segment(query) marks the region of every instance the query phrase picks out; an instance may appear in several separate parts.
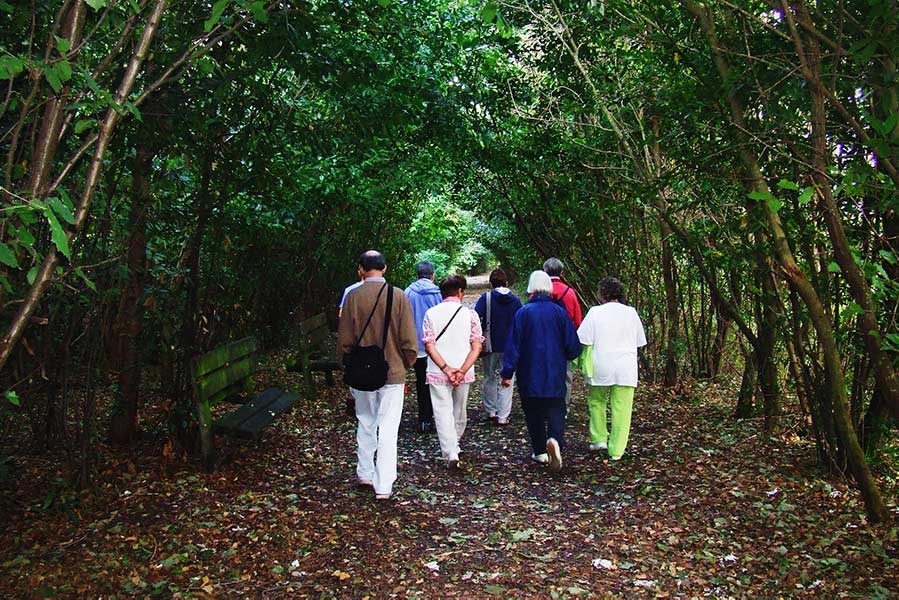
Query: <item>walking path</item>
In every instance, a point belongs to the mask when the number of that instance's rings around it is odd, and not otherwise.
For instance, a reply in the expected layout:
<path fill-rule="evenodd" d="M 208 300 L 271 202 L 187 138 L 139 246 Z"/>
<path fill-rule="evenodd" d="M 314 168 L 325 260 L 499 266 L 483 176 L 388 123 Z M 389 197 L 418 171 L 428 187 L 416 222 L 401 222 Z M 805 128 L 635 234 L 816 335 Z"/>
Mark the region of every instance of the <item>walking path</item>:
<path fill-rule="evenodd" d="M 392 502 L 375 502 L 370 491 L 354 486 L 354 422 L 342 413 L 343 388 L 324 389 L 318 402 L 298 407 L 264 435 L 251 453 L 236 447 L 235 460 L 216 474 L 187 471 L 173 475 L 162 473 L 156 453 L 130 468 L 117 468 L 100 493 L 71 501 L 72 516 L 31 506 L 0 534 L 0 595 L 17 598 L 54 590 L 59 597 L 108 594 L 274 597 L 541 597 L 763 597 L 786 596 L 835 597 L 842 593 L 884 598 L 899 588 L 895 532 L 868 528 L 856 493 L 841 484 L 810 478 L 813 449 L 797 442 L 763 445 L 754 421 L 734 423 L 731 400 L 711 386 L 693 388 L 703 398 L 673 397 L 647 385 L 637 392 L 631 445 L 624 459 L 616 464 L 588 450 L 583 384 L 573 392 L 564 469 L 555 476 L 531 461 L 518 399 L 509 426 L 496 428 L 480 420 L 480 391 L 473 385 L 461 473 L 450 473 L 440 458 L 436 436 L 415 433 L 415 398 L 408 392 L 400 436 L 399 475 Z M 278 369 L 271 378 L 282 384 L 297 376 Z M 475 299 L 483 281 L 468 296 Z"/>

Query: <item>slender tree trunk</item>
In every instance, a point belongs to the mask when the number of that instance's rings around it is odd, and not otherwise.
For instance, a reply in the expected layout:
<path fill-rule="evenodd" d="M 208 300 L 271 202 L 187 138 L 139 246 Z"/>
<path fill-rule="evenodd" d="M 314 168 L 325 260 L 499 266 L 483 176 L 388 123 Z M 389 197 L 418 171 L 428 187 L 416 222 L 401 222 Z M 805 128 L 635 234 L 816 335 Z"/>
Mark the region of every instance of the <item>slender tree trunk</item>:
<path fill-rule="evenodd" d="M 44 294 L 50 286 L 59 261 L 57 248 L 53 247 L 47 253 L 23 302 L 11 321 L 4 336 L 0 341 L 0 371 L 4 367 L 17 343 L 21 338 L 32 316 L 37 309 Z M 72 241 L 83 229 L 88 217 L 92 201 L 102 168 L 105 155 L 116 126 L 121 117 L 116 106 L 108 110 L 100 128 L 92 159 L 88 167 L 82 192 L 75 211 L 75 223 L 72 230 L 65 235 Z M 114 99 L 117 105 L 121 105 L 130 94 L 136 81 L 140 68 L 144 61 L 166 6 L 168 0 L 157 0 L 147 20 L 147 24 L 129 62 Z M 79 1 L 76 5 L 80 6 L 84 3 Z"/>
<path fill-rule="evenodd" d="M 147 146 L 155 132 L 143 127 L 137 146 L 133 172 L 127 261 L 128 277 L 120 297 L 115 334 L 119 390 L 118 405 L 120 412 L 111 418 L 109 431 L 111 440 L 118 443 L 126 443 L 134 440 L 138 437 L 139 399 L 142 368 L 139 343 L 143 322 L 143 300 L 147 267 L 147 244 L 146 235 L 147 213 L 151 198 L 151 182 L 152 166 L 156 150 Z"/>
<path fill-rule="evenodd" d="M 789 5 L 783 3 L 796 47 L 797 52 L 803 65 L 802 71 L 811 84 L 809 90 L 812 116 L 813 178 L 833 248 L 834 257 L 848 285 L 854 300 L 863 310 L 858 316 L 863 341 L 872 365 L 875 379 L 889 409 L 895 418 L 899 418 L 899 378 L 886 351 L 882 348 L 884 335 L 877 318 L 878 308 L 870 292 L 870 285 L 852 255 L 851 247 L 844 229 L 840 211 L 833 196 L 831 184 L 827 172 L 831 160 L 827 144 L 825 101 L 822 91 L 821 74 L 821 53 L 818 39 L 810 37 L 803 43 L 794 24 Z M 811 24 L 811 17 L 803 1 L 796 3 L 798 17 L 807 24 Z"/>
<path fill-rule="evenodd" d="M 795 260 L 789 245 L 778 214 L 767 205 L 762 205 L 773 239 L 775 255 L 787 280 L 807 307 L 824 355 L 826 389 L 831 395 L 835 425 L 851 471 L 864 498 L 869 518 L 873 521 L 882 521 L 888 518 L 888 513 L 876 482 L 867 463 L 852 424 L 839 350 L 834 337 L 833 326 L 825 311 L 819 295 Z M 753 191 L 766 195 L 771 193 L 752 148 L 754 147 L 748 135 L 743 106 L 737 95 L 723 49 L 717 37 L 710 11 L 690 0 L 683 0 L 688 10 L 699 20 L 708 40 L 712 55 L 721 80 L 727 87 L 727 99 L 739 147 L 738 153 L 746 171 L 747 187 Z"/>

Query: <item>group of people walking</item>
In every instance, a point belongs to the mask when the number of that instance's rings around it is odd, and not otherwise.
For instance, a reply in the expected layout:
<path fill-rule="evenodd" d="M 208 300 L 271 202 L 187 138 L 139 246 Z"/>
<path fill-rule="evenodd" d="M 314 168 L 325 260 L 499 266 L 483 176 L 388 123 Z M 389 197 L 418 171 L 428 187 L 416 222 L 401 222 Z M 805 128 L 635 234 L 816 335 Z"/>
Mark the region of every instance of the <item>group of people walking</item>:
<path fill-rule="evenodd" d="M 397 443 L 407 369 L 415 367 L 419 432 L 437 434 L 442 457 L 451 470 L 460 467 L 461 440 L 466 430 L 468 394 L 475 379 L 475 364 L 480 360 L 483 371 L 483 404 L 486 417 L 499 427 L 508 424 L 512 410 L 513 385 L 517 384 L 532 448 L 531 459 L 556 471 L 562 468 L 567 411 L 574 371 L 581 370 L 589 387 L 590 450 L 607 450 L 611 460 L 621 459 L 627 445 L 634 392 L 637 385 L 637 349 L 647 343 L 638 313 L 625 303 L 624 286 L 615 278 L 604 278 L 599 285 L 600 304 L 583 316 L 576 292 L 562 280 L 563 262 L 552 257 L 529 276 L 526 304 L 509 289 L 506 274 L 499 268 L 490 273 L 491 290 L 479 297 L 473 310 L 462 304 L 468 282 L 462 275 L 453 275 L 436 284 L 434 266 L 427 261 L 417 264 L 417 280 L 403 290 L 388 285 L 384 276 L 388 266 L 382 253 L 373 250 L 363 253 L 359 260 L 360 281 L 345 290 L 340 307 L 338 348 L 344 359 L 345 377 L 354 399 L 357 422 L 357 478 L 360 485 L 373 487 L 377 499 L 389 499 L 397 476 Z M 607 407 L 611 407 L 611 424 L 607 419 Z"/>

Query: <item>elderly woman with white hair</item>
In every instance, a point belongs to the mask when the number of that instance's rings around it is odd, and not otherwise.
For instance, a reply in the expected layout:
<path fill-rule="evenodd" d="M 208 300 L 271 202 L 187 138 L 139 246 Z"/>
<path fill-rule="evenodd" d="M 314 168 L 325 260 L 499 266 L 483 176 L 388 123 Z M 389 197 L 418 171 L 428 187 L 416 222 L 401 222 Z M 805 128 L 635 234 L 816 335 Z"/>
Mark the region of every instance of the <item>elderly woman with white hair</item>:
<path fill-rule="evenodd" d="M 528 292 L 531 296 L 530 301 L 516 313 L 511 334 L 506 346 L 501 374 L 504 387 L 512 386 L 512 376 L 517 374 L 518 387 L 533 449 L 532 459 L 540 463 L 548 463 L 551 470 L 558 471 L 562 465 L 562 451 L 564 447 L 566 378 L 567 363 L 579 357 L 582 348 L 575 329 L 566 311 L 552 300 L 553 281 L 545 271 L 534 271 L 529 278 Z"/>

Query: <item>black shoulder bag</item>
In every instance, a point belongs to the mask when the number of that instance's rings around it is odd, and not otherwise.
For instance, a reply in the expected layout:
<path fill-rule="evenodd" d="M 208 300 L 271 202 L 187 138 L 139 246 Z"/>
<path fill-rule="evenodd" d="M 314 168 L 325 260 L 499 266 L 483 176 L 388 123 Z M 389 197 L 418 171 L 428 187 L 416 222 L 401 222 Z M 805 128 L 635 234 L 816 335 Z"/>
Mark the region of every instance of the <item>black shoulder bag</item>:
<path fill-rule="evenodd" d="M 374 391 L 384 386 L 387 382 L 389 367 L 384 354 L 392 315 L 393 287 L 386 283 L 379 292 L 374 306 L 354 346 L 343 358 L 344 372 L 344 383 L 354 389 L 365 391 Z M 386 315 L 381 346 L 360 346 L 361 341 L 371 321 L 385 288 L 387 288 Z"/>

